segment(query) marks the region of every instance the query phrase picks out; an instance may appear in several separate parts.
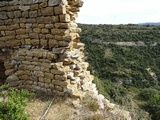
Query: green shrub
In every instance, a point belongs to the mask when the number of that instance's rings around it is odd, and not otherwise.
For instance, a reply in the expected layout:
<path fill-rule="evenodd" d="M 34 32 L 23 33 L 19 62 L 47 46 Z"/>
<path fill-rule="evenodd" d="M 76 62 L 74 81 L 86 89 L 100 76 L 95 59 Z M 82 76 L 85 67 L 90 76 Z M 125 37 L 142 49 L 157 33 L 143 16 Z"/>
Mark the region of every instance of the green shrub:
<path fill-rule="evenodd" d="M 9 91 L 7 97 L 8 97 L 6 101 L 0 102 L 0 120 L 28 120 L 28 119 L 24 111 L 24 107 L 28 104 L 25 103 L 29 100 L 29 96 L 32 95 L 28 92 L 23 90 L 11 89 L 13 90 Z"/>
<path fill-rule="evenodd" d="M 147 103 L 143 105 L 143 108 L 147 111 L 148 111 L 151 116 L 152 120 L 160 120 L 160 94 L 156 94 L 150 98 Z"/>
<path fill-rule="evenodd" d="M 139 93 L 138 98 L 142 100 L 148 100 L 156 94 L 158 94 L 158 91 L 156 89 L 150 88 L 146 88 L 144 89 Z"/>

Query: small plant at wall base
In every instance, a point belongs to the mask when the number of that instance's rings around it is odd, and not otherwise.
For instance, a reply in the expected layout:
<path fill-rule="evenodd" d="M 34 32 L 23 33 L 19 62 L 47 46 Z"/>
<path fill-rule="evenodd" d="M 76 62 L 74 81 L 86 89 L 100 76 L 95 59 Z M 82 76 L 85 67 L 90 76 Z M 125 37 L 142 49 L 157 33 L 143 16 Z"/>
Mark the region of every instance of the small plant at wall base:
<path fill-rule="evenodd" d="M 24 111 L 24 108 L 27 104 L 27 100 L 28 102 L 30 95 L 31 97 L 31 93 L 27 92 L 29 91 L 21 90 L 13 89 L 6 94 L 7 100 L 0 102 L 0 120 L 28 120 L 28 119 Z"/>

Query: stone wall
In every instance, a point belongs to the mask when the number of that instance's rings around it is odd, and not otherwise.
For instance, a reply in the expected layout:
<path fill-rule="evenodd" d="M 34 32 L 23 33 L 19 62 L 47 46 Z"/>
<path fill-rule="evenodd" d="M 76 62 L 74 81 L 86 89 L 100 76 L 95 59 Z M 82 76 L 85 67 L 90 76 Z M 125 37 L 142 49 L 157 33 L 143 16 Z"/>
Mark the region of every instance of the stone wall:
<path fill-rule="evenodd" d="M 83 91 L 92 88 L 92 84 L 93 77 L 87 69 L 88 63 L 84 62 L 84 44 L 80 43 L 78 33 L 82 31 L 77 25 L 75 19 L 79 10 L 83 3 L 81 0 L 18 0 L 6 1 L 2 0 L 4 1 L 0 1 L 0 57 L 0 61 L 4 61 L 4 65 L 6 70 L 5 73 L 7 77 L 6 81 L 10 86 L 12 88 L 20 88 L 32 90 L 37 91 L 43 91 L 48 93 L 62 95 L 67 94 L 71 94 L 75 96 L 81 96 Z M 97 88 L 93 86 L 93 90 Z"/>

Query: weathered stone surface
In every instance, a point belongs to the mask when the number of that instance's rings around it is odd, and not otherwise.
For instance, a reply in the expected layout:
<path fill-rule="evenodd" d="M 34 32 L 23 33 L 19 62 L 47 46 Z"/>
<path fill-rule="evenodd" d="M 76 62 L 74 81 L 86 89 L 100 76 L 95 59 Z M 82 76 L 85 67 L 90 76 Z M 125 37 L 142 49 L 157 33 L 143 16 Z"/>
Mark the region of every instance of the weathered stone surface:
<path fill-rule="evenodd" d="M 64 5 L 61 5 L 54 7 L 54 11 L 56 15 L 61 14 L 66 14 L 66 7 Z"/>
<path fill-rule="evenodd" d="M 41 14 L 45 16 L 52 15 L 54 15 L 54 12 L 53 7 L 49 7 L 41 9 Z"/>
<path fill-rule="evenodd" d="M 37 17 L 38 16 L 37 11 L 30 11 L 29 13 L 29 17 L 33 18 L 31 17 Z"/>
<path fill-rule="evenodd" d="M 30 6 L 19 6 L 19 9 L 22 11 L 28 11 L 30 8 Z"/>

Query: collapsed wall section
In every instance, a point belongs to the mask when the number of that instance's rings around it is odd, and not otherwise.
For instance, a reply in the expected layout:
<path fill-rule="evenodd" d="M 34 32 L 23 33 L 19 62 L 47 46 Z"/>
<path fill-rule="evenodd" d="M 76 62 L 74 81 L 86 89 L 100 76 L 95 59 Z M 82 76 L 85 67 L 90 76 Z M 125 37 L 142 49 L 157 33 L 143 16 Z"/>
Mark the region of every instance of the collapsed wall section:
<path fill-rule="evenodd" d="M 36 91 L 43 91 L 48 93 L 62 95 L 67 94 L 71 94 L 77 96 L 81 96 L 83 90 L 89 89 L 89 86 L 93 79 L 93 76 L 87 71 L 88 63 L 84 62 L 84 44 L 80 43 L 79 38 L 79 32 L 81 32 L 76 23 L 75 19 L 79 10 L 83 3 L 81 0 L 18 0 L 6 1 L 2 0 L 4 1 L 0 1 L 0 50 L 9 53 L 4 55 L 7 56 L 3 59 L 5 68 L 6 69 L 5 74 L 7 77 L 6 82 L 13 88 L 23 88 Z M 94 86 L 93 89 L 97 89 Z"/>

